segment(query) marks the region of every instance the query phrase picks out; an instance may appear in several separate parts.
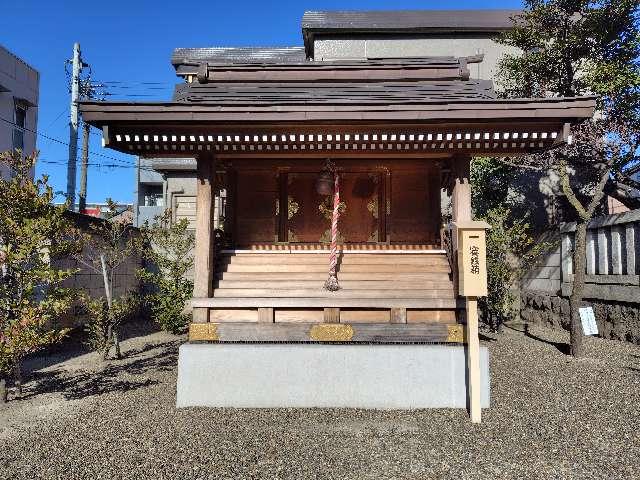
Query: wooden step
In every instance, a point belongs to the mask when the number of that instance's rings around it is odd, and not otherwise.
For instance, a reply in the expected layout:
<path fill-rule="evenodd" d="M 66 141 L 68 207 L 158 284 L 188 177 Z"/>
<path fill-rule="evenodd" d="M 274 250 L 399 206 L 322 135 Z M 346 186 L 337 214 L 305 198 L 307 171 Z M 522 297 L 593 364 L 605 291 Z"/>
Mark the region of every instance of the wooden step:
<path fill-rule="evenodd" d="M 424 255 L 420 256 L 410 255 L 347 255 L 338 258 L 340 265 L 373 264 L 400 264 L 423 265 L 448 265 L 448 261 L 445 255 Z M 287 255 L 257 256 L 253 255 L 224 257 L 220 258 L 219 265 L 231 264 L 254 265 L 277 264 L 303 264 L 307 265 L 316 264 L 327 265 L 329 261 L 329 254 L 324 254 L 320 255 Z"/>
<path fill-rule="evenodd" d="M 385 298 L 389 299 L 406 298 L 454 298 L 454 292 L 452 288 L 439 290 L 425 289 L 412 289 L 402 290 L 380 289 L 373 289 L 365 290 L 361 289 L 347 290 L 339 290 L 335 292 L 330 292 L 320 287 L 313 289 L 271 289 L 267 288 L 259 289 L 252 288 L 242 289 L 230 288 L 214 290 L 214 297 L 222 298 L 227 297 L 243 298 L 252 297 L 279 297 L 283 298 L 288 297 L 299 297 L 314 298 L 318 297 L 329 298 Z"/>
<path fill-rule="evenodd" d="M 453 283 L 448 279 L 441 281 L 421 281 L 423 282 L 409 281 L 369 280 L 349 280 L 341 279 L 339 283 L 341 288 L 346 290 L 355 289 L 367 290 L 370 289 L 386 289 L 390 288 L 397 289 L 453 289 Z M 308 289 L 321 288 L 327 276 L 312 280 L 290 280 L 286 279 L 272 280 L 260 280 L 256 279 L 246 280 L 228 280 L 224 278 L 215 284 L 215 288 L 225 289 L 228 288 L 243 289 L 250 288 L 303 289 Z"/>
<path fill-rule="evenodd" d="M 195 298 L 191 299 L 191 306 L 198 308 L 320 308 L 364 308 L 368 309 L 381 308 L 399 308 L 440 310 L 465 308 L 465 300 L 460 298 L 387 298 L 383 297 L 373 298 L 346 298 L 338 296 L 331 297 L 231 297 Z"/>
<path fill-rule="evenodd" d="M 352 272 L 378 272 L 401 273 L 409 273 L 450 272 L 449 264 L 436 265 L 396 264 L 366 264 L 362 265 L 358 264 L 354 265 L 347 264 L 339 266 L 338 271 L 343 273 Z M 230 263 L 224 271 L 233 272 L 327 272 L 327 264 L 279 264 L 271 263 L 262 265 L 240 264 Z"/>
<path fill-rule="evenodd" d="M 422 273 L 408 272 L 397 273 L 387 272 L 338 272 L 339 281 L 358 281 L 365 280 L 395 282 L 443 282 L 450 281 L 450 276 L 448 272 L 436 272 L 431 271 Z M 223 280 L 244 281 L 317 281 L 324 282 L 327 278 L 327 268 L 323 271 L 307 272 L 230 272 L 216 271 L 216 277 Z"/>
<path fill-rule="evenodd" d="M 262 253 L 307 253 L 319 250 L 325 251 L 330 249 L 330 243 L 278 244 L 267 243 L 267 244 L 238 245 L 236 249 L 230 250 L 223 250 L 223 253 L 257 254 Z M 355 252 L 386 252 L 395 253 L 399 251 L 423 252 L 428 251 L 441 251 L 442 247 L 440 243 L 420 244 L 406 244 L 402 243 L 394 244 L 350 243 L 339 245 L 339 250 L 350 253 Z"/>

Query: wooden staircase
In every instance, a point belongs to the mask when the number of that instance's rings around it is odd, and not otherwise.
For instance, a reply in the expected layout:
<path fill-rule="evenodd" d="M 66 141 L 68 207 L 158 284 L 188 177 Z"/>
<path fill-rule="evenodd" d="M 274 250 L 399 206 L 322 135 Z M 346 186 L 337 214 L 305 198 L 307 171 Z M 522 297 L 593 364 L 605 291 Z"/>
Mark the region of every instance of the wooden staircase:
<path fill-rule="evenodd" d="M 455 323 L 455 310 L 459 308 L 450 274 L 450 268 L 446 255 L 439 251 L 409 252 L 405 251 L 343 252 L 339 255 L 338 276 L 341 288 L 338 292 L 328 292 L 322 287 L 328 272 L 328 252 L 264 252 L 236 251 L 232 253 L 224 253 L 218 257 L 213 299 L 193 299 L 199 306 L 210 307 L 210 322 L 263 322 L 424 323 Z"/>

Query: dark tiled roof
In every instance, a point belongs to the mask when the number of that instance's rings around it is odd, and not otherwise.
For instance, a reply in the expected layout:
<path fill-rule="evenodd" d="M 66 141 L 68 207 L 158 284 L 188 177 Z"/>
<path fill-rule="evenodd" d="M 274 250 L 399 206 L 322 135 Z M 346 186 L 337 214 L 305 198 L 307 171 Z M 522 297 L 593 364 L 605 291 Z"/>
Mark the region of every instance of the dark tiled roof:
<path fill-rule="evenodd" d="M 482 55 L 469 57 L 433 57 L 345 60 L 317 61 L 308 61 L 285 63 L 247 63 L 219 64 L 204 63 L 199 65 L 180 65 L 178 75 L 195 75 L 199 83 L 224 82 L 266 83 L 303 81 L 310 82 L 353 82 L 443 80 L 469 80 L 468 64 L 482 61 Z"/>
<path fill-rule="evenodd" d="M 183 103 L 221 105 L 344 105 L 358 103 L 373 105 L 456 100 L 483 100 L 495 98 L 491 81 L 470 80 L 467 65 L 468 61 L 481 61 L 480 57 L 435 57 L 392 59 L 322 61 L 309 61 L 285 64 L 281 63 L 216 65 L 207 65 L 197 76 L 198 81 L 177 85 L 172 100 Z"/>
<path fill-rule="evenodd" d="M 366 82 L 338 83 L 322 82 L 313 83 L 303 82 L 259 83 L 223 83 L 215 82 L 202 84 L 196 83 L 177 85 L 171 101 L 192 104 L 229 105 L 238 107 L 252 105 L 276 106 L 281 105 L 381 105 L 423 103 L 462 100 L 480 100 L 495 99 L 491 81 L 475 80 L 462 81 L 379 82 L 370 83 Z"/>
<path fill-rule="evenodd" d="M 171 62 L 177 70 L 180 65 L 196 65 L 205 62 L 216 64 L 251 63 L 280 63 L 301 62 L 306 60 L 304 47 L 215 47 L 211 48 L 177 48 L 172 52 Z"/>
<path fill-rule="evenodd" d="M 377 33 L 375 34 L 396 33 L 475 32 L 496 33 L 512 28 L 512 16 L 520 14 L 522 10 L 492 9 L 481 10 L 390 10 L 368 11 L 308 11 L 304 13 L 302 20 L 302 27 L 305 50 L 308 57 L 313 57 L 313 42 L 316 34 Z"/>
<path fill-rule="evenodd" d="M 512 24 L 510 17 L 519 14 L 521 10 L 502 10 L 487 9 L 483 10 L 407 10 L 373 11 L 305 11 L 302 21 L 302 30 L 327 31 L 381 31 L 390 30 L 394 31 L 415 30 L 482 31 L 498 31 L 510 28 Z"/>

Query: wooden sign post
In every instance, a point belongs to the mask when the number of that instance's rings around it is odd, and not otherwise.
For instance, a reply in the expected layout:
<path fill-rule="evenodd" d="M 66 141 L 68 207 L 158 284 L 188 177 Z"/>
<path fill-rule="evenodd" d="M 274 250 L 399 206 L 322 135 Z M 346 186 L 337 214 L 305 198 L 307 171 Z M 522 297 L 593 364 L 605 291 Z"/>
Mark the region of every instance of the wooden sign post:
<path fill-rule="evenodd" d="M 469 414 L 473 423 L 481 423 L 481 388 L 478 325 L 478 310 L 477 301 L 478 297 L 487 295 L 486 239 L 486 229 L 490 228 L 488 223 L 476 221 L 466 221 L 453 223 L 457 233 L 458 281 L 458 295 L 466 297 L 466 334 L 468 353 L 467 358 L 468 380 Z"/>

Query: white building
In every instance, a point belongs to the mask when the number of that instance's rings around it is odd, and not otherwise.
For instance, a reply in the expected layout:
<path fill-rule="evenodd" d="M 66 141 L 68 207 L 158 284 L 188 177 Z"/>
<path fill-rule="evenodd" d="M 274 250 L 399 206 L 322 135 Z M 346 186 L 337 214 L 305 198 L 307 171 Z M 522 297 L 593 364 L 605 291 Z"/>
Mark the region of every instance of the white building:
<path fill-rule="evenodd" d="M 0 45 L 0 152 L 15 149 L 20 149 L 26 154 L 32 154 L 36 147 L 36 137 L 39 94 L 39 72 Z M 7 175 L 7 167 L 0 163 L 0 175 Z"/>

